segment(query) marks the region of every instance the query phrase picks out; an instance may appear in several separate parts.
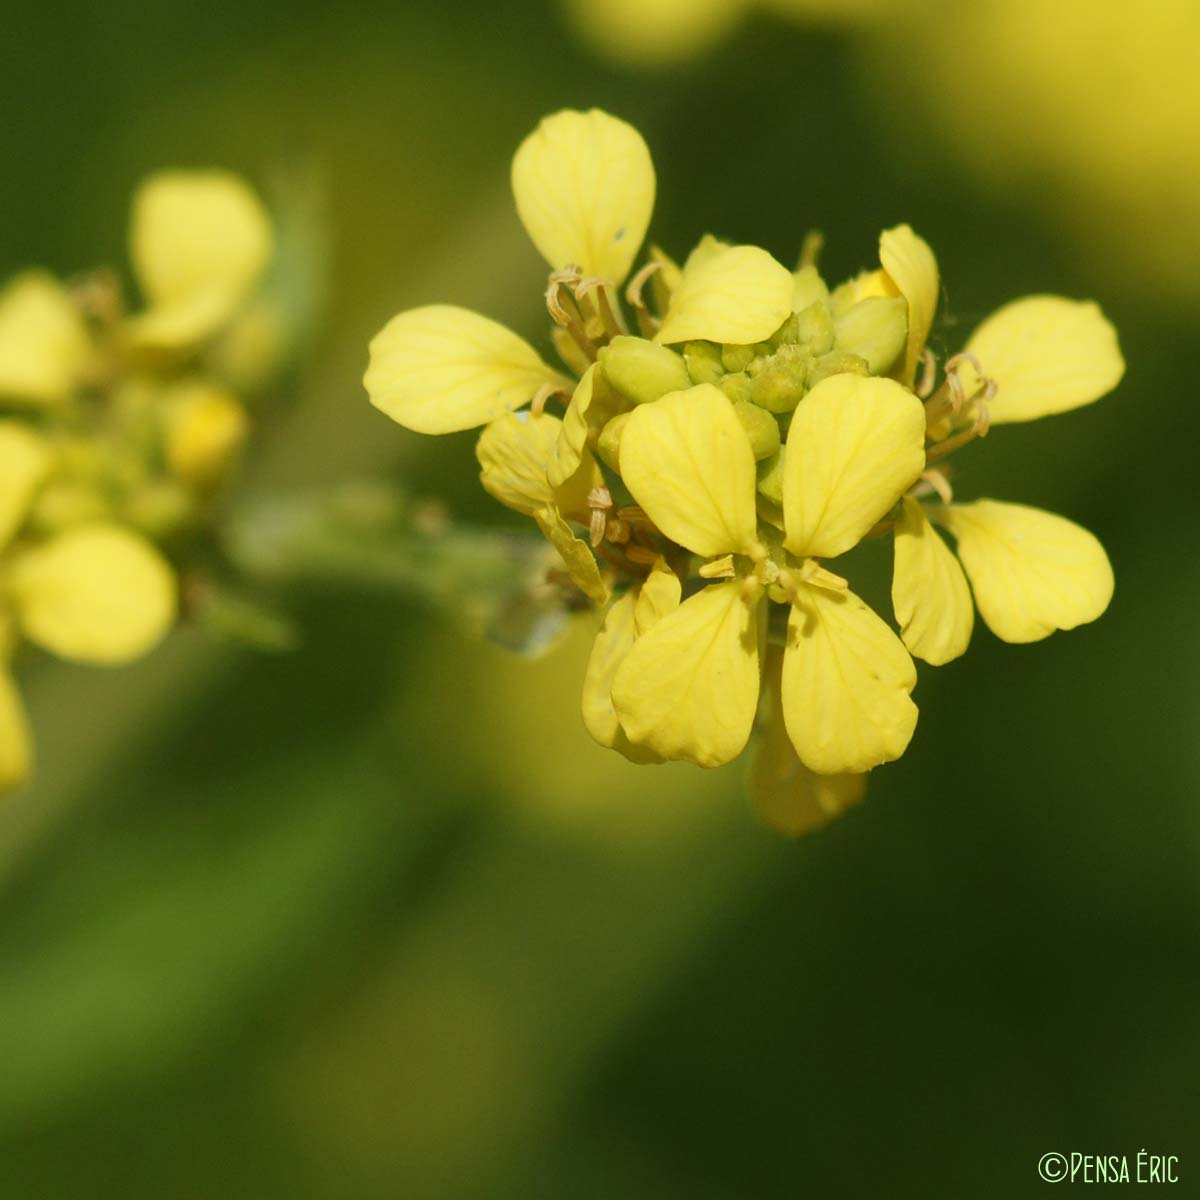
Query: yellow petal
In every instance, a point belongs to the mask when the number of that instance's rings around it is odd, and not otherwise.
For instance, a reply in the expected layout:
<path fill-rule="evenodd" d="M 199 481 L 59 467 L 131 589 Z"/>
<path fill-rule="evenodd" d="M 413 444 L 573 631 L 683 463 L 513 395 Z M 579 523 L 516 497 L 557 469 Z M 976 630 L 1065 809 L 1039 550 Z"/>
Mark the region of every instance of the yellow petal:
<path fill-rule="evenodd" d="M 32 760 L 32 742 L 25 712 L 14 681 L 4 665 L 0 662 L 0 794 L 17 788 L 26 780 L 30 772 Z"/>
<path fill-rule="evenodd" d="M 612 700 L 612 685 L 616 672 L 637 637 L 634 614 L 639 592 L 631 590 L 611 604 L 593 645 L 586 669 L 582 695 L 582 712 L 585 729 L 600 745 L 616 750 L 629 760 L 638 763 L 662 762 L 661 758 L 652 751 L 631 742 L 620 726 Z"/>
<path fill-rule="evenodd" d="M 130 256 L 138 282 L 150 305 L 149 311 L 130 325 L 136 343 L 168 347 L 193 343 L 207 337 L 230 318 L 260 278 L 273 252 L 273 235 L 269 217 L 253 190 L 239 177 L 223 171 L 172 171 L 154 174 L 141 185 L 134 199 Z"/>
<path fill-rule="evenodd" d="M 644 635 L 661 620 L 680 606 L 682 590 L 679 578 L 660 554 L 649 575 L 639 590 L 634 615 L 635 628 L 638 636 Z"/>
<path fill-rule="evenodd" d="M 643 67 L 664 65 L 692 58 L 717 41 L 747 6 L 747 0 L 655 0 L 654 4 L 639 0 L 570 0 L 569 10 L 581 32 L 597 50 L 616 62 Z"/>
<path fill-rule="evenodd" d="M 973 629 L 974 609 L 969 588 L 958 560 L 935 531 L 919 502 L 911 497 L 904 497 L 902 515 L 896 526 L 892 594 L 894 609 L 904 643 L 912 654 L 933 665 L 943 664 L 965 653 Z"/>
<path fill-rule="evenodd" d="M 665 759 L 690 761 L 705 767 L 716 767 L 737 757 L 747 742 L 753 722 L 759 687 L 759 617 L 761 602 L 744 599 L 740 580 L 705 587 L 635 641 L 616 673 L 611 695 L 622 727 L 633 742 L 649 747 Z"/>
<path fill-rule="evenodd" d="M 6 545 L 25 518 L 36 490 L 44 477 L 50 464 L 50 452 L 43 438 L 15 421 L 0 421 L 0 550 Z"/>
<path fill-rule="evenodd" d="M 63 658 L 96 663 L 118 663 L 134 659 L 149 651 L 170 629 L 176 614 L 176 588 L 173 572 L 154 547 L 139 536 L 117 526 L 99 524 L 74 528 L 16 558 L 11 569 L 11 590 L 19 622 L 29 639 Z"/>
<path fill-rule="evenodd" d="M 799 758 L 812 770 L 822 774 L 860 773 L 901 756 L 907 747 L 916 725 L 917 709 L 909 697 L 916 681 L 915 665 L 897 636 L 859 597 L 804 585 L 789 619 L 782 677 L 783 708 L 788 733 Z"/>
<path fill-rule="evenodd" d="M 620 461 L 623 480 L 636 501 L 668 538 L 704 557 L 749 551 L 756 539 L 756 466 L 749 440 L 727 397 L 712 384 L 703 384 L 638 407 L 629 416 L 621 437 Z"/>
<path fill-rule="evenodd" d="M 908 304 L 908 334 L 901 382 L 912 384 L 933 322 L 939 295 L 939 274 L 936 259 L 930 247 L 906 223 L 883 232 L 880 237 L 879 250 L 881 264 L 893 283 Z"/>
<path fill-rule="evenodd" d="M 922 404 L 913 394 L 892 380 L 841 374 L 824 379 L 805 396 L 796 409 L 789 427 L 783 477 L 783 504 L 787 534 L 785 546 L 797 556 L 834 557 L 851 548 L 891 508 L 924 468 L 925 413 Z"/>
<path fill-rule="evenodd" d="M 1095 303 L 1074 301 L 1054 296 L 1029 296 L 1010 303 L 989 316 L 970 338 L 965 350 L 977 357 L 985 375 L 995 380 L 999 388 L 988 406 L 993 424 L 1030 420 L 1090 404 L 1114 388 L 1123 376 L 1124 366 L 1115 330 Z"/>
<path fill-rule="evenodd" d="M 547 476 L 554 486 L 558 487 L 577 474 L 585 457 L 590 436 L 599 432 L 621 406 L 621 402 L 598 371 L 593 363 L 587 368 L 575 389 L 564 416 L 552 457 L 547 468 Z"/>
<path fill-rule="evenodd" d="M 958 554 L 969 577 L 981 616 L 992 632 L 1005 641 L 1019 643 L 1041 640 L 1057 629 L 1066 630 L 1097 619 L 1108 606 L 1114 587 L 1112 568 L 1103 547 L 1091 533 L 1061 516 L 1022 505 L 983 500 L 942 510 L 941 518 L 958 541 Z"/>
<path fill-rule="evenodd" d="M 527 233 L 553 270 L 575 265 L 586 275 L 597 275 L 618 284 L 626 277 L 645 237 L 655 199 L 655 175 L 649 152 L 640 134 L 631 125 L 595 108 L 587 112 L 564 110 L 543 119 L 536 130 L 521 143 L 512 162 L 512 187 L 518 213 Z"/>
<path fill-rule="evenodd" d="M 702 340 L 742 345 L 761 341 L 772 335 L 792 312 L 793 275 L 764 250 L 754 246 L 718 246 L 698 256 L 695 252 L 686 264 L 656 340 L 665 344 Z"/>
<path fill-rule="evenodd" d="M 455 306 L 435 305 L 407 311 L 393 318 L 373 339 L 364 383 L 372 404 L 405 427 L 421 433 L 442 434 L 480 426 L 528 402 L 542 386 L 560 379 L 525 341 L 495 321 Z"/>
<path fill-rule="evenodd" d="M 0 293 L 0 398 L 7 402 L 23 402 L 35 405 L 54 405 L 65 401 L 87 370 L 92 352 L 86 326 L 66 290 L 48 273 L 31 271 L 15 277 Z"/>
<path fill-rule="evenodd" d="M 483 486 L 493 497 L 514 510 L 529 515 L 549 504 L 570 514 L 587 516 L 587 494 L 602 481 L 598 468 L 586 447 L 582 450 L 575 473 L 559 488 L 552 486 L 547 475 L 563 430 L 563 422 L 545 412 L 539 415 L 523 412 L 507 413 L 488 424 L 480 435 L 476 448 Z"/>
<path fill-rule="evenodd" d="M 534 512 L 533 516 L 542 532 L 558 552 L 571 579 L 582 592 L 596 604 L 605 604 L 609 595 L 608 588 L 601 575 L 594 556 L 587 543 L 580 539 L 556 508 L 548 506 Z"/>
<path fill-rule="evenodd" d="M 799 759 L 787 733 L 783 713 L 781 691 L 782 652 L 776 646 L 770 646 L 763 675 L 765 703 L 759 713 L 763 722 L 761 733 L 755 740 L 748 778 L 748 789 L 756 814 L 764 824 L 784 835 L 796 837 L 819 828 L 861 801 L 866 791 L 867 774 L 820 775 L 807 768 Z"/>
<path fill-rule="evenodd" d="M 800 313 L 814 303 L 828 304 L 830 297 L 829 289 L 815 265 L 808 264 L 798 268 L 793 274 L 793 294 L 792 305 L 795 312 Z"/>

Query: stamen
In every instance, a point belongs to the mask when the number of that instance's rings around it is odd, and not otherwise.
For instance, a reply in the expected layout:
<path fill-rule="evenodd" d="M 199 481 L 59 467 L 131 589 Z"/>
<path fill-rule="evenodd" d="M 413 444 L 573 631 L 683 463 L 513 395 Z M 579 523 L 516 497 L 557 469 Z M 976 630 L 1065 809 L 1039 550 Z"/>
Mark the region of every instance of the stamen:
<path fill-rule="evenodd" d="M 560 384 L 549 381 L 541 386 L 532 399 L 530 406 L 530 412 L 535 417 L 539 417 L 544 414 L 545 407 L 550 398 L 556 395 L 569 395 L 569 391 Z"/>
<path fill-rule="evenodd" d="M 659 554 L 653 550 L 631 541 L 625 548 L 625 553 L 630 561 L 648 566 L 653 566 L 659 558 Z"/>
<path fill-rule="evenodd" d="M 909 494 L 917 495 L 932 492 L 937 494 L 944 504 L 951 504 L 953 497 L 953 490 L 942 468 L 930 468 L 923 472 L 919 478 L 926 484 L 926 488 L 914 487 Z"/>
<path fill-rule="evenodd" d="M 600 508 L 593 508 L 591 512 L 589 534 L 589 540 L 592 547 L 596 548 L 604 541 L 607 522 L 606 512 Z"/>
<path fill-rule="evenodd" d="M 582 302 L 586 299 L 592 299 L 604 333 L 608 339 L 622 335 L 625 331 L 624 323 L 618 312 L 614 312 L 610 299 L 609 290 L 614 286 L 611 281 L 599 276 L 590 276 L 581 280 L 573 289 L 576 300 Z"/>
<path fill-rule="evenodd" d="M 569 287 L 580 280 L 579 270 L 568 268 L 551 273 L 545 295 L 546 306 L 553 320 L 567 331 L 590 362 L 596 361 L 596 348 L 585 329 L 581 315 L 569 291 Z M 564 299 L 570 301 L 570 308 L 564 303 Z"/>
<path fill-rule="evenodd" d="M 590 491 L 587 498 L 588 507 L 595 509 L 609 509 L 613 503 L 611 495 L 607 487 L 600 485 Z"/>
<path fill-rule="evenodd" d="M 927 464 L 935 462 L 956 451 L 977 438 L 985 437 L 990 429 L 990 413 L 983 396 L 974 401 L 976 413 L 975 419 L 972 425 L 953 436 L 928 448 L 926 455 Z"/>
<path fill-rule="evenodd" d="M 916 395 L 923 400 L 928 399 L 932 392 L 936 381 L 937 364 L 936 358 L 930 349 L 927 347 L 923 349 L 921 361 L 921 376 L 916 388 Z"/>
<path fill-rule="evenodd" d="M 734 577 L 735 571 L 732 553 L 706 563 L 699 568 L 698 573 L 703 579 L 726 579 Z"/>
<path fill-rule="evenodd" d="M 663 263 L 656 261 L 652 261 L 645 264 L 630 280 L 626 289 L 626 301 L 635 312 L 640 334 L 647 339 L 652 338 L 662 323 L 650 314 L 643 297 L 644 286 L 654 274 L 663 268 Z"/>

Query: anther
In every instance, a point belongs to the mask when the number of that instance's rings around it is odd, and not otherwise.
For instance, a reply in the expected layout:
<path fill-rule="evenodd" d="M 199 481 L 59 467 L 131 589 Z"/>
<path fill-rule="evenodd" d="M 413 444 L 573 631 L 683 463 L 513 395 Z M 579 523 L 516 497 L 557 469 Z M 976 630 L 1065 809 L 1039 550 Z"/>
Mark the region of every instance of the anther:
<path fill-rule="evenodd" d="M 930 349 L 927 347 L 922 350 L 921 363 L 921 376 L 916 388 L 916 394 L 920 399 L 925 400 L 932 394 L 936 381 L 936 375 L 937 367 L 936 358 Z"/>
<path fill-rule="evenodd" d="M 645 285 L 654 274 L 663 268 L 663 264 L 658 261 L 652 261 L 645 264 L 630 280 L 626 289 L 626 301 L 635 312 L 642 337 L 653 338 L 661 322 L 651 315 L 644 301 L 643 292 Z"/>
<path fill-rule="evenodd" d="M 699 568 L 698 573 L 703 579 L 724 579 L 733 578 L 735 574 L 733 556 L 729 554 L 706 563 Z"/>

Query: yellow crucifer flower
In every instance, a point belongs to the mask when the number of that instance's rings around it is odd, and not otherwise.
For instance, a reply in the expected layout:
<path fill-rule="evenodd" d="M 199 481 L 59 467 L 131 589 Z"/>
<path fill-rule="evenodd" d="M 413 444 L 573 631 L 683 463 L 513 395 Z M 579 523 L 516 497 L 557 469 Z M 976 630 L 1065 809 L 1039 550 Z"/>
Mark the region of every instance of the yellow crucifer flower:
<path fill-rule="evenodd" d="M 1092 534 L 1064 518 L 1026 506 L 987 500 L 951 505 L 948 479 L 941 472 L 930 474 L 930 483 L 946 502 L 926 510 L 915 496 L 906 497 L 895 527 L 893 602 L 904 640 L 913 654 L 937 666 L 964 653 L 974 626 L 968 576 L 981 614 L 991 631 L 1006 642 L 1031 642 L 1096 619 L 1106 610 L 1113 591 L 1113 573 L 1103 548 Z M 988 430 L 989 425 L 1030 420 L 1089 404 L 1116 386 L 1125 370 L 1114 330 L 1095 304 L 1050 296 L 1031 296 L 1009 303 L 987 318 L 969 339 L 964 352 L 948 361 L 942 385 L 934 392 L 932 378 L 927 382 L 931 463 Z M 903 227 L 884 234 L 880 256 L 910 306 L 910 359 L 920 359 L 938 296 L 938 272 L 932 252 L 910 229 Z M 949 530 L 958 542 L 958 561 L 932 528 L 931 520 Z M 914 339 L 912 313 L 920 313 L 920 337 Z"/>
<path fill-rule="evenodd" d="M 761 249 L 704 237 L 679 267 L 656 247 L 623 293 L 638 328 L 632 335 L 616 291 L 635 266 L 656 190 L 650 157 L 636 130 L 603 112 L 566 112 L 548 117 L 517 151 L 512 175 L 518 214 L 551 268 L 546 299 L 565 372 L 547 365 L 527 341 L 473 312 L 439 305 L 399 314 L 373 339 L 365 382 L 372 403 L 408 429 L 438 434 L 483 426 L 476 450 L 485 489 L 508 507 L 534 518 L 561 555 L 565 603 L 607 606 L 583 682 L 583 721 L 594 739 L 638 763 L 680 759 L 708 767 L 730 762 L 747 745 L 758 714 L 762 737 L 749 779 L 762 819 L 791 834 L 813 827 L 862 798 L 865 772 L 904 753 L 916 725 L 914 653 L 935 662 L 960 654 L 971 629 L 970 591 L 958 561 L 928 525 L 931 516 L 953 530 L 986 620 L 1013 641 L 1094 617 L 1107 602 L 1104 552 L 1085 547 L 1045 513 L 1002 535 L 1013 506 L 953 506 L 941 460 L 996 421 L 1026 419 L 1086 402 L 1114 383 L 1121 370 L 1112 331 L 1094 307 L 1041 297 L 1002 309 L 944 369 L 941 386 L 926 345 L 937 307 L 938 267 L 929 247 L 905 225 L 883 233 L 879 266 L 830 291 L 816 269 L 812 245 L 792 272 Z M 889 530 L 896 534 L 895 600 L 904 642 L 824 563 Z M 1060 584 L 1065 556 L 1078 586 L 1056 592 L 1061 606 L 1033 602 L 1012 565 L 1029 548 Z M 569 397 L 562 420 L 543 411 L 554 396 Z M 920 501 L 930 493 L 944 503 L 927 511 Z"/>

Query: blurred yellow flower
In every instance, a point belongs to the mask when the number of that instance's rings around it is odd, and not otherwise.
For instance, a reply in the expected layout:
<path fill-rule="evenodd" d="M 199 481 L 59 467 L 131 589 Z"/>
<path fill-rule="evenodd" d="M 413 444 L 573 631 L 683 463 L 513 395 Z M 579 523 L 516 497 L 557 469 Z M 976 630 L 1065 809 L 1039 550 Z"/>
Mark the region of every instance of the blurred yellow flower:
<path fill-rule="evenodd" d="M 586 670 L 582 700 L 583 722 L 595 740 L 639 764 L 678 759 L 713 768 L 736 758 L 761 728 L 750 777 L 753 803 L 766 822 L 790 834 L 812 828 L 861 799 L 865 772 L 904 753 L 916 725 L 914 653 L 937 663 L 963 652 L 973 621 L 963 566 L 932 530 L 931 518 L 953 531 L 987 623 L 1007 640 L 1024 640 L 1095 618 L 1107 603 L 1112 574 L 1095 539 L 1058 518 L 990 501 L 953 505 L 944 460 L 996 422 L 1022 420 L 1082 405 L 1117 383 L 1122 367 L 1115 334 L 1094 305 L 1036 296 L 1002 308 L 942 370 L 926 346 L 936 312 L 940 278 L 932 250 L 905 224 L 882 232 L 879 265 L 831 290 L 819 275 L 810 246 L 793 272 L 762 249 L 703 237 L 680 268 L 658 248 L 634 271 L 654 200 L 654 168 L 638 134 L 618 119 L 593 111 L 549 116 L 518 150 L 512 171 L 518 213 L 550 268 L 546 301 L 563 370 L 550 367 L 524 339 L 467 310 L 438 306 L 401 313 L 372 341 L 365 384 L 372 403 L 409 429 L 441 433 L 483 425 L 476 447 L 483 485 L 501 503 L 536 520 L 564 561 L 548 580 L 569 609 L 589 601 L 606 609 Z M 895 533 L 894 599 L 903 640 L 825 563 L 889 531 Z M 566 406 L 561 420 L 544 409 L 555 398 Z"/>
<path fill-rule="evenodd" d="M 36 407 L 61 405 L 85 376 L 92 358 L 92 347 L 84 321 L 65 289 L 48 272 L 29 271 L 12 279 L 0 293 L 0 403 Z"/>

